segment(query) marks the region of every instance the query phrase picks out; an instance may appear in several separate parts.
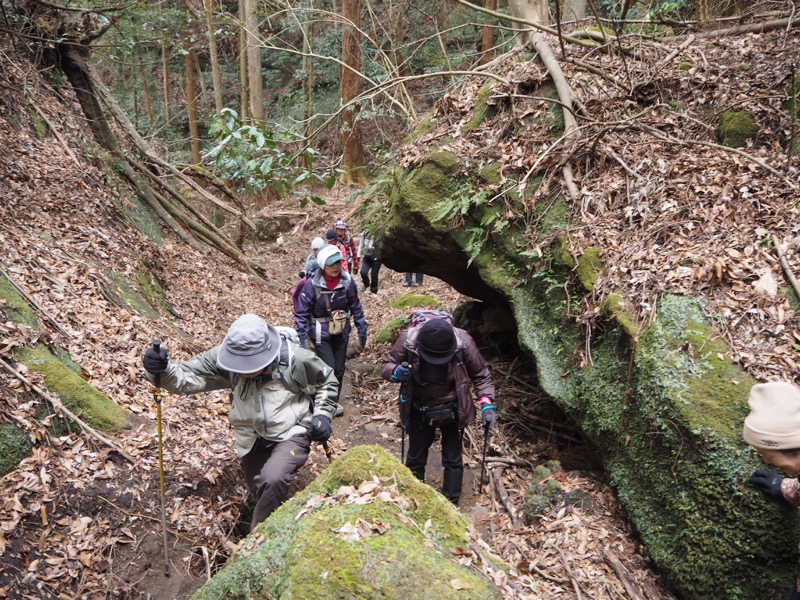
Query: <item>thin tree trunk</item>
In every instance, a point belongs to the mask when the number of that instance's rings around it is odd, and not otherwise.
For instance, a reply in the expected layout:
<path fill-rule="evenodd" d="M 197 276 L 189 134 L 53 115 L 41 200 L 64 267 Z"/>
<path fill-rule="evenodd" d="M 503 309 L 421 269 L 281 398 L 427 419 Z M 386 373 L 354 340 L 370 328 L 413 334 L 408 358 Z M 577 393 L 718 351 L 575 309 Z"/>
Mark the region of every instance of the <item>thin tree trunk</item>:
<path fill-rule="evenodd" d="M 261 47 L 259 41 L 258 17 L 256 13 L 257 7 L 257 0 L 245 0 L 245 28 L 247 55 L 249 89 L 250 97 L 250 112 L 253 120 L 257 122 L 263 122 L 265 117 L 263 94 L 263 80 L 261 66 Z"/>
<path fill-rule="evenodd" d="M 189 131 L 191 146 L 192 164 L 201 164 L 199 133 L 197 119 L 196 96 L 194 69 L 194 50 L 187 48 L 185 59 L 186 93 L 187 97 L 187 108 Z"/>
<path fill-rule="evenodd" d="M 489 25 L 485 25 L 483 28 L 482 44 L 481 49 L 481 57 L 478 64 L 485 64 L 494 58 L 495 32 L 495 28 Z M 484 7 L 489 10 L 496 11 L 497 7 L 497 0 L 484 0 Z"/>
<path fill-rule="evenodd" d="M 141 83 L 145 104 L 145 108 L 148 120 L 148 128 L 153 128 L 153 115 L 151 99 L 147 78 L 145 75 L 141 57 L 141 53 L 137 50 L 137 61 L 139 78 Z"/>
<path fill-rule="evenodd" d="M 216 114 L 219 114 L 224 107 L 223 93 L 222 88 L 222 81 L 215 35 L 216 26 L 214 13 L 213 0 L 204 0 L 208 31 L 210 61 L 211 65 L 215 107 Z"/>
<path fill-rule="evenodd" d="M 238 39 L 239 43 L 239 61 L 240 99 L 240 115 L 243 122 L 251 121 L 250 107 L 248 73 L 247 46 L 247 38 L 244 24 L 245 6 L 245 0 L 239 0 L 239 4 L 240 26 Z"/>
<path fill-rule="evenodd" d="M 311 121 L 311 117 L 314 113 L 313 93 L 314 83 L 314 61 L 312 56 L 314 45 L 314 24 L 312 19 L 306 19 L 304 22 L 304 48 L 303 65 L 306 76 L 304 79 L 304 110 L 303 114 L 304 130 L 304 135 L 308 137 L 313 130 Z M 313 15 L 313 2 L 311 2 L 310 9 Z"/>
<path fill-rule="evenodd" d="M 203 73 L 196 50 L 194 52 L 194 62 L 193 62 L 196 73 L 196 80 L 199 84 L 200 92 L 198 96 L 199 100 L 198 104 L 202 107 L 206 105 L 207 91 L 203 75 Z"/>
<path fill-rule="evenodd" d="M 170 81 L 168 63 L 168 46 L 166 41 L 162 41 L 162 75 L 163 97 L 163 103 L 165 118 L 167 125 L 171 121 L 170 108 Z"/>
<path fill-rule="evenodd" d="M 342 69 L 342 101 L 345 105 L 357 97 L 361 91 L 361 79 L 358 74 L 361 70 L 361 53 L 359 40 L 360 18 L 360 0 L 344 0 L 344 17 L 346 22 L 344 30 L 343 43 L 343 62 L 351 68 Z M 341 177 L 342 183 L 357 183 L 361 184 L 366 182 L 365 163 L 360 127 L 357 120 L 359 107 L 355 104 L 346 108 L 342 114 L 342 128 L 343 166 L 344 172 Z"/>

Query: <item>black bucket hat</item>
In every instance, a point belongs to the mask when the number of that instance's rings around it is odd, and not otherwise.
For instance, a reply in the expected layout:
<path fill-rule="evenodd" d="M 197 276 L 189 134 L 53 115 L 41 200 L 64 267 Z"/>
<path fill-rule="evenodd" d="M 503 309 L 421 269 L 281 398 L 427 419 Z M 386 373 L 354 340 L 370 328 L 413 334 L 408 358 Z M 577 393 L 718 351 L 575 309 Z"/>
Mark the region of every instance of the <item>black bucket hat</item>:
<path fill-rule="evenodd" d="M 417 339 L 417 349 L 422 359 L 431 364 L 436 365 L 446 364 L 451 360 L 457 349 L 457 341 L 455 333 L 452 326 L 446 321 L 440 319 L 436 319 L 424 323 L 420 329 Z"/>

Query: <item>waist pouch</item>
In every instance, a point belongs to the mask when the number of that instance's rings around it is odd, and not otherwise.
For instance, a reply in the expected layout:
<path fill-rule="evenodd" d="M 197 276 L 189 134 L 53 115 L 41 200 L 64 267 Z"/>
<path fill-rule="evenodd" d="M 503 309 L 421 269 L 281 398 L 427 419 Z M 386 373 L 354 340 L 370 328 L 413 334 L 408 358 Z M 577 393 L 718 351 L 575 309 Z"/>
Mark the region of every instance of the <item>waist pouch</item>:
<path fill-rule="evenodd" d="M 449 403 L 433 406 L 419 406 L 422 417 L 423 424 L 428 427 L 434 428 L 454 424 L 457 420 L 457 408 L 455 403 Z"/>
<path fill-rule="evenodd" d="M 333 310 L 331 314 L 329 322 L 329 333 L 332 335 L 339 335 L 343 334 L 349 316 L 346 310 Z"/>

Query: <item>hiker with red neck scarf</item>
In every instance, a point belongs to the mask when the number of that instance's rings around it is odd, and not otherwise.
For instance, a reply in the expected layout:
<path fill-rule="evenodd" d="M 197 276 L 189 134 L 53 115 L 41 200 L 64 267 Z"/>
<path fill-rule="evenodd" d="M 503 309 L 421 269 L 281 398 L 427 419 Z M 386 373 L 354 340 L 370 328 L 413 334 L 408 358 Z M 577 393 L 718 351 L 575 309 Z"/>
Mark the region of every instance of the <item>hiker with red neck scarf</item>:
<path fill-rule="evenodd" d="M 299 296 L 298 308 L 295 314 L 295 327 L 300 338 L 301 346 L 306 347 L 311 342 L 317 355 L 332 368 L 341 388 L 345 367 L 347 346 L 351 329 L 351 316 L 358 332 L 360 349 L 366 347 L 367 331 L 368 326 L 358 294 L 356 281 L 350 274 L 342 269 L 343 255 L 335 245 L 326 245 L 317 253 L 318 270 L 305 284 Z M 337 409 L 337 416 L 344 412 L 340 405 Z"/>

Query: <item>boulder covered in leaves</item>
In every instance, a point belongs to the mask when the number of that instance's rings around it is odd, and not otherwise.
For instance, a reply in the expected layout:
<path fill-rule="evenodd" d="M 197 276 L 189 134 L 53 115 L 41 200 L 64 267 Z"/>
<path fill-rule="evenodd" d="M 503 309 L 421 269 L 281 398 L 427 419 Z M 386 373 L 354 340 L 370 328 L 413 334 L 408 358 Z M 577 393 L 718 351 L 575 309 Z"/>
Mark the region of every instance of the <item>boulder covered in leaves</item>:
<path fill-rule="evenodd" d="M 310 485 L 282 506 L 243 541 L 240 549 L 218 573 L 193 596 L 193 600 L 236 599 L 378 599 L 419 597 L 422 589 L 426 597 L 441 599 L 469 598 L 475 600 L 500 598 L 491 581 L 476 564 L 476 557 L 470 549 L 469 523 L 450 502 L 432 488 L 418 481 L 408 469 L 382 447 L 366 445 L 353 448 L 337 459 Z"/>

